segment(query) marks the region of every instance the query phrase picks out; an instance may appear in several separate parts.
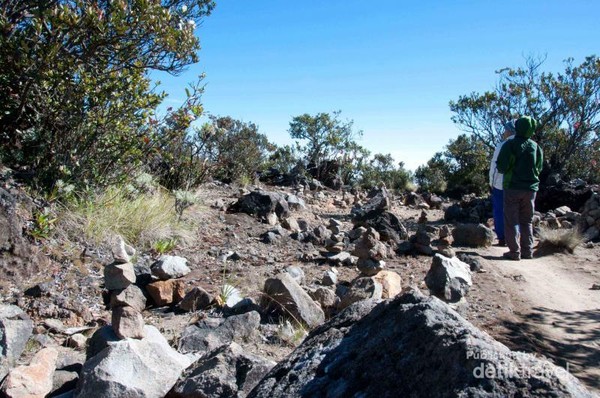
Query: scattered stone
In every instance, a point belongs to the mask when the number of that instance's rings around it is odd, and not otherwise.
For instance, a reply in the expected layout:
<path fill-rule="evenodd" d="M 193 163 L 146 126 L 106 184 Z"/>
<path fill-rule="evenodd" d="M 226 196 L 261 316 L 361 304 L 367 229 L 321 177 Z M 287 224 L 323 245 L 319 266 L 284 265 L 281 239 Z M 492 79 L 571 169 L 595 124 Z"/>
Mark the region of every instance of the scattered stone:
<path fill-rule="evenodd" d="M 369 258 L 359 258 L 357 262 L 357 267 L 360 273 L 365 276 L 373 276 L 375 275 L 384 269 L 386 265 L 385 261 L 381 260 L 376 260 Z"/>
<path fill-rule="evenodd" d="M 333 286 L 337 284 L 338 277 L 338 273 L 337 269 L 334 268 L 326 271 L 325 272 L 321 282 L 323 286 Z"/>
<path fill-rule="evenodd" d="M 240 342 L 250 342 L 255 340 L 259 337 L 258 330 L 261 318 L 259 313 L 255 311 L 251 311 L 240 315 L 236 315 L 225 318 L 205 318 L 192 325 L 187 326 L 182 333 L 179 342 L 178 351 L 182 353 L 207 353 L 225 344 L 229 344 L 233 341 Z"/>
<path fill-rule="evenodd" d="M 382 299 L 388 299 L 393 298 L 402 292 L 402 281 L 401 276 L 397 273 L 393 271 L 381 271 L 371 278 L 378 282 L 382 285 Z"/>
<path fill-rule="evenodd" d="M 308 336 L 294 352 L 270 371 L 249 394 L 247 398 L 280 398 L 296 396 L 375 397 L 390 398 L 394 397 L 497 396 L 512 396 L 527 395 L 588 397 L 592 394 L 574 377 L 561 368 L 529 354 L 512 351 L 472 325 L 436 297 L 427 297 L 418 291 L 405 294 L 391 301 L 387 301 L 377 304 L 370 300 L 355 304 Z M 498 377 L 498 369 L 540 369 L 527 377 Z"/>
<path fill-rule="evenodd" d="M 304 271 L 300 268 L 296 266 L 289 266 L 285 268 L 285 272 L 286 272 L 300 285 L 304 284 L 305 280 L 305 275 Z"/>
<path fill-rule="evenodd" d="M 117 290 L 111 291 L 110 302 L 110 307 L 114 309 L 114 308 L 123 306 L 127 306 L 131 307 L 140 312 L 146 308 L 146 298 L 142 290 L 138 286 L 134 285 L 130 285 L 126 288 L 121 290 Z"/>
<path fill-rule="evenodd" d="M 252 389 L 276 363 L 246 352 L 238 343 L 233 342 L 227 345 L 222 346 L 211 352 L 190 366 L 182 375 L 167 397 L 180 398 L 213 397 L 245 397 Z"/>
<path fill-rule="evenodd" d="M 125 339 L 112 343 L 84 364 L 77 387 L 74 394 L 75 398 L 149 397 L 163 397 L 175 384 L 184 370 L 191 364 L 190 359 L 171 348 L 166 340 L 154 326 L 145 326 L 146 337 L 140 340 L 132 339 Z"/>
<path fill-rule="evenodd" d="M 328 256 L 327 259 L 332 265 L 340 266 L 341 265 L 352 265 L 353 261 L 352 256 L 349 252 L 342 251 L 332 256 Z"/>
<path fill-rule="evenodd" d="M 457 257 L 461 261 L 469 265 L 471 272 L 482 272 L 483 268 L 479 259 L 473 256 L 464 253 L 460 253 Z"/>
<path fill-rule="evenodd" d="M 273 310 L 277 312 L 284 317 L 288 317 L 292 316 L 297 321 L 303 322 L 312 328 L 317 326 L 324 322 L 324 314 L 322 310 L 290 275 L 285 272 L 265 281 L 263 290 L 265 294 L 263 301 L 263 306 L 267 312 Z"/>
<path fill-rule="evenodd" d="M 32 297 L 39 298 L 43 296 L 48 295 L 52 292 L 52 285 L 49 281 L 44 283 L 40 283 L 27 289 L 24 291 L 24 295 Z"/>
<path fill-rule="evenodd" d="M 371 277 L 360 277 L 352 281 L 349 289 L 342 297 L 339 306 L 340 310 L 345 308 L 356 302 L 364 300 L 381 300 L 383 293 L 383 285 Z"/>
<path fill-rule="evenodd" d="M 179 303 L 185 297 L 185 283 L 181 280 L 175 280 L 171 279 L 171 280 L 158 281 L 150 283 L 145 288 L 156 306 L 164 306 Z"/>
<path fill-rule="evenodd" d="M 4 378 L 8 372 L 9 368 L 14 366 L 16 361 L 25 349 L 27 342 L 32 334 L 33 327 L 33 323 L 27 314 L 17 306 L 4 304 L 0 304 L 0 381 Z"/>
<path fill-rule="evenodd" d="M 482 224 L 458 224 L 452 232 L 455 246 L 482 247 L 487 247 L 491 246 L 494 240 L 495 236 L 494 232 L 489 228 Z"/>
<path fill-rule="evenodd" d="M 133 265 L 129 263 L 118 264 L 113 262 L 112 264 L 106 265 L 104 269 L 104 282 L 106 290 L 119 290 L 124 289 L 136 282 L 136 277 Z"/>
<path fill-rule="evenodd" d="M 210 294 L 200 287 L 195 287 L 189 292 L 188 292 L 179 304 L 179 308 L 185 311 L 192 312 L 205 309 L 209 307 L 214 300 Z"/>
<path fill-rule="evenodd" d="M 593 284 L 591 288 L 589 289 L 592 290 L 600 290 L 600 284 Z"/>
<path fill-rule="evenodd" d="M 68 347 L 78 350 L 83 350 L 86 346 L 88 339 L 86 336 L 80 333 L 77 333 L 70 336 L 66 339 L 65 344 Z"/>
<path fill-rule="evenodd" d="M 120 307 L 113 308 L 112 313 L 112 326 L 117 336 L 123 339 L 127 338 L 140 339 L 145 337 L 144 326 L 144 321 L 140 312 L 131 307 L 122 306 Z"/>
<path fill-rule="evenodd" d="M 426 224 L 428 221 L 427 214 L 425 210 L 424 209 L 421 213 L 419 218 L 417 222 L 420 224 Z"/>
<path fill-rule="evenodd" d="M 299 224 L 296 219 L 291 217 L 288 217 L 283 219 L 282 218 L 281 223 L 282 227 L 292 232 L 297 232 L 301 231 L 300 225 Z"/>
<path fill-rule="evenodd" d="M 278 218 L 281 219 L 289 216 L 290 214 L 288 203 L 282 194 L 264 191 L 259 191 L 255 191 L 243 196 L 228 209 L 231 212 L 240 212 L 255 216 L 262 220 L 266 220 L 267 216 L 272 213 L 275 213 Z"/>
<path fill-rule="evenodd" d="M 471 274 L 469 265 L 465 264 L 457 258 L 447 258 L 437 253 L 433 259 L 431 267 L 425 278 L 426 284 L 432 294 L 445 301 L 450 302 L 457 302 L 466 295 L 472 283 Z"/>
<path fill-rule="evenodd" d="M 290 209 L 298 211 L 298 210 L 302 210 L 306 208 L 306 204 L 304 200 L 295 195 L 288 195 L 287 198 L 287 202 Z"/>
<path fill-rule="evenodd" d="M 114 239 L 112 245 L 112 252 L 115 263 L 119 264 L 130 263 L 130 257 L 135 255 L 135 251 L 132 246 L 127 245 L 121 236 L 117 235 Z"/>
<path fill-rule="evenodd" d="M 44 348 L 35 354 L 28 366 L 20 366 L 11 370 L 3 384 L 2 389 L 4 396 L 11 398 L 43 398 L 52 391 L 53 383 L 53 376 L 55 371 L 58 355 L 56 348 Z"/>
<path fill-rule="evenodd" d="M 319 288 L 309 290 L 308 293 L 312 299 L 316 301 L 326 313 L 330 313 L 332 309 L 338 305 L 340 300 L 339 298 L 332 289 L 324 287 L 317 287 Z"/>
<path fill-rule="evenodd" d="M 160 259 L 151 266 L 152 274 L 158 278 L 162 280 L 166 280 L 179 278 L 184 276 L 190 273 L 191 271 L 187 264 L 187 259 L 177 256 L 164 255 L 159 258 Z"/>

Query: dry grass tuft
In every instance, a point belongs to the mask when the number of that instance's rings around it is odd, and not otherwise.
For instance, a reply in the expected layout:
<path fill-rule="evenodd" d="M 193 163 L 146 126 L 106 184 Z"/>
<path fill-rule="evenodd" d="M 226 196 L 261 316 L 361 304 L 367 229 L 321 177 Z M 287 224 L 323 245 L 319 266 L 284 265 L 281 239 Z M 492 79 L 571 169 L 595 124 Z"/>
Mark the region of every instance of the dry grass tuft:
<path fill-rule="evenodd" d="M 156 241 L 175 239 L 180 242 L 184 242 L 192 238 L 192 226 L 179 218 L 175 208 L 175 198 L 164 190 L 158 190 L 152 193 L 132 193 L 124 187 L 110 187 L 103 192 L 92 197 L 76 201 L 69 205 L 60 216 L 60 226 L 69 237 L 78 238 L 83 238 L 96 244 L 103 244 L 116 234 L 121 235 L 128 243 L 141 248 L 150 249 Z"/>
<path fill-rule="evenodd" d="M 566 253 L 573 254 L 576 247 L 583 243 L 583 238 L 577 229 L 555 229 L 541 228 L 539 232 L 539 243 L 536 252 L 536 256 L 542 256 L 557 253 Z"/>

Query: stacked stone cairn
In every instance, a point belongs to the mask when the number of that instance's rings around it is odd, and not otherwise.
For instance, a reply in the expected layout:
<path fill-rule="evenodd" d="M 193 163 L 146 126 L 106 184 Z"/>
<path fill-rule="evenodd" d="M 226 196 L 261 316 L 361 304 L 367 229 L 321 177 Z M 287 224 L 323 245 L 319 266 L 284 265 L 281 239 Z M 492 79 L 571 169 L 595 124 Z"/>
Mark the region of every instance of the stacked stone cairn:
<path fill-rule="evenodd" d="M 600 237 L 600 197 L 598 193 L 594 192 L 588 201 L 585 203 L 581 217 L 581 228 L 585 241 L 597 241 Z"/>
<path fill-rule="evenodd" d="M 451 258 L 455 256 L 455 252 L 452 248 L 453 238 L 450 229 L 446 224 L 439 229 L 439 236 L 437 244 L 438 253 L 443 255 L 443 256 Z"/>
<path fill-rule="evenodd" d="M 125 243 L 122 237 L 119 236 L 115 238 L 112 249 L 114 259 L 113 263 L 106 266 L 104 270 L 105 288 L 109 291 L 110 297 L 110 308 L 112 311 L 112 327 L 116 335 L 120 338 L 128 338 L 141 339 L 145 337 L 144 326 L 144 321 L 141 313 L 145 307 L 146 301 L 143 293 L 140 288 L 135 285 L 136 277 L 133 264 L 130 261 L 130 256 L 135 255 L 135 250 L 130 246 Z"/>
<path fill-rule="evenodd" d="M 356 242 L 353 254 L 358 257 L 357 268 L 364 276 L 372 276 L 383 270 L 385 267 L 385 263 L 384 259 L 387 258 L 387 247 L 380 240 L 380 235 L 374 228 L 370 227 L 362 234 L 362 237 Z"/>

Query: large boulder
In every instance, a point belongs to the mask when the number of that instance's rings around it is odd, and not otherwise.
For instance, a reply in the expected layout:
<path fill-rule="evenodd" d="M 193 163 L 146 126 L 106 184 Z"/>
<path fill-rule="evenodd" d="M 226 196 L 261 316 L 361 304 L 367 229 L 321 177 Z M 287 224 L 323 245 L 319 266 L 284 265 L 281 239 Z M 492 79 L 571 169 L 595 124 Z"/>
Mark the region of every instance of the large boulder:
<path fill-rule="evenodd" d="M 264 286 L 264 306 L 267 311 L 276 310 L 281 316 L 290 317 L 297 321 L 303 322 L 311 328 L 315 327 L 323 323 L 325 319 L 324 312 L 320 307 L 296 281 L 289 273 L 282 273 L 266 280 Z"/>
<path fill-rule="evenodd" d="M 258 330 L 260 323 L 260 314 L 254 310 L 240 315 L 236 315 L 225 318 L 207 318 L 186 327 L 182 333 L 179 342 L 178 351 L 184 353 L 199 353 L 203 354 L 211 351 L 221 346 L 233 342 L 245 342 L 252 341 L 258 338 Z"/>
<path fill-rule="evenodd" d="M 565 205 L 576 211 L 580 211 L 588 199 L 592 196 L 593 192 L 590 186 L 577 187 L 564 183 L 560 183 L 554 186 L 549 186 L 543 187 L 536 193 L 535 206 L 536 210 L 544 213 Z"/>
<path fill-rule="evenodd" d="M 441 300 L 413 291 L 377 305 L 372 301 L 362 301 L 350 307 L 327 323 L 312 332 L 288 358 L 277 365 L 249 394 L 249 398 L 318 397 L 457 397 L 557 396 L 588 397 L 592 396 L 579 381 L 564 370 L 546 361 L 529 354 L 513 352 L 468 322 Z M 506 376 L 510 370 L 528 371 L 528 378 L 516 373 Z"/>
<path fill-rule="evenodd" d="M 14 366 L 16 361 L 20 356 L 25 348 L 33 329 L 33 323 L 27 314 L 17 306 L 4 304 L 0 304 L 0 381 L 6 376 L 10 367 Z"/>
<path fill-rule="evenodd" d="M 166 340 L 154 326 L 145 326 L 146 337 L 141 340 L 127 339 L 109 343 L 107 347 L 84 364 L 74 395 L 77 398 L 106 398 L 121 397 L 162 398 L 175 384 L 184 370 L 191 364 L 191 360 L 171 348 Z"/>
<path fill-rule="evenodd" d="M 481 247 L 488 247 L 492 245 L 496 234 L 489 228 L 482 224 L 459 224 L 452 230 L 452 235 L 454 240 L 453 245 L 456 246 Z"/>
<path fill-rule="evenodd" d="M 166 398 L 188 398 L 205 397 L 218 398 L 245 397 L 276 363 L 246 352 L 241 346 L 234 342 L 227 345 L 223 345 L 200 359 L 186 370 Z"/>
<path fill-rule="evenodd" d="M 456 257 L 448 258 L 440 254 L 436 254 L 433 259 L 431 267 L 425 278 L 426 284 L 431 293 L 448 302 L 457 302 L 466 295 L 472 283 L 471 273 L 469 265 L 463 262 Z"/>
<path fill-rule="evenodd" d="M 263 220 L 267 219 L 273 213 L 280 219 L 290 216 L 290 212 L 288 203 L 284 196 L 281 194 L 273 192 L 262 191 L 255 191 L 243 196 L 228 209 L 231 212 L 240 212 L 255 216 Z"/>

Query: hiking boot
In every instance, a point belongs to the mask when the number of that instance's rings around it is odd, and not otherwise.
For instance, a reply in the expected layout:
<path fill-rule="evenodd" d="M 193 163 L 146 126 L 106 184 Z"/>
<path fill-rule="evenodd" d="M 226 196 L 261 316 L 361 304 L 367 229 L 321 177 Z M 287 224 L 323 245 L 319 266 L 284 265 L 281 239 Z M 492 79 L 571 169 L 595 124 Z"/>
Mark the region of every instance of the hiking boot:
<path fill-rule="evenodd" d="M 503 254 L 503 256 L 504 258 L 509 260 L 518 261 L 520 260 L 520 254 L 516 252 L 507 252 Z"/>
<path fill-rule="evenodd" d="M 521 256 L 522 259 L 533 259 L 533 254 L 531 253 L 523 253 Z"/>

